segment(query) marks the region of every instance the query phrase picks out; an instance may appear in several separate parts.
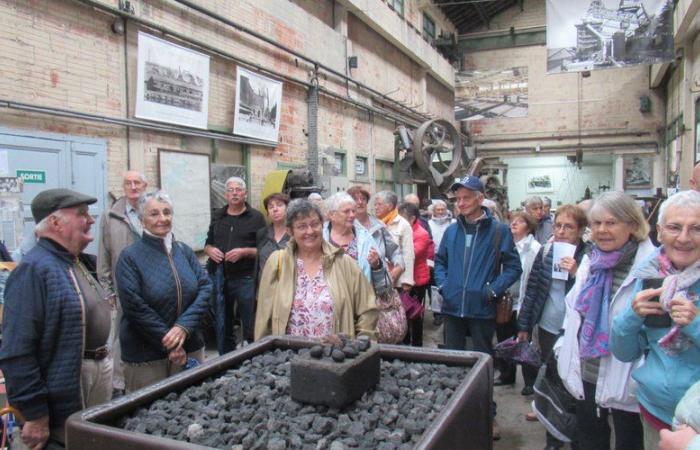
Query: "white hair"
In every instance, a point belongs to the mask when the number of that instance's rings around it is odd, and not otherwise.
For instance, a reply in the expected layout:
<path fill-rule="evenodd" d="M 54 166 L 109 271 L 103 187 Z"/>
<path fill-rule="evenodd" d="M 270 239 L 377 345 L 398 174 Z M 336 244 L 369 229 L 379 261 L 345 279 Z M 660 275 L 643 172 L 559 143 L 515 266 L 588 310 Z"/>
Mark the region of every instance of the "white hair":
<path fill-rule="evenodd" d="M 341 205 L 349 203 L 349 204 L 356 205 L 356 203 L 352 196 L 350 196 L 346 191 L 340 191 L 332 195 L 327 199 L 325 204 L 327 213 L 332 213 L 338 210 L 341 206 Z"/>
<path fill-rule="evenodd" d="M 440 199 L 434 199 L 436 200 L 432 200 L 432 205 L 433 207 L 437 206 L 441 206 L 447 208 L 447 206 L 446 202 Z"/>
<path fill-rule="evenodd" d="M 168 204 L 173 212 L 174 212 L 173 204 L 171 199 L 168 194 L 162 191 L 155 191 L 141 195 L 138 202 L 138 214 L 139 218 L 143 218 L 144 213 L 146 204 L 151 200 L 154 199 L 160 202 Z"/>
<path fill-rule="evenodd" d="M 147 183 L 147 180 L 143 173 L 133 170 L 129 170 L 125 172 L 124 173 L 122 177 L 123 178 L 125 178 L 127 173 L 129 173 L 129 172 L 137 174 L 142 183 Z"/>
<path fill-rule="evenodd" d="M 49 221 L 52 216 L 59 218 L 62 222 L 66 220 L 65 212 L 61 209 L 58 209 L 47 216 L 40 221 L 35 227 L 35 234 L 39 237 L 45 235 L 49 228 Z"/>
<path fill-rule="evenodd" d="M 228 178 L 225 183 L 225 187 L 228 188 L 229 184 L 235 183 L 235 184 L 239 185 L 243 189 L 247 189 L 245 181 L 240 177 L 233 176 L 233 177 Z"/>
<path fill-rule="evenodd" d="M 669 206 L 688 208 L 695 208 L 700 209 L 700 192 L 692 190 L 678 192 L 667 199 L 662 203 L 659 209 L 658 223 L 665 224 L 666 216 L 666 211 Z"/>

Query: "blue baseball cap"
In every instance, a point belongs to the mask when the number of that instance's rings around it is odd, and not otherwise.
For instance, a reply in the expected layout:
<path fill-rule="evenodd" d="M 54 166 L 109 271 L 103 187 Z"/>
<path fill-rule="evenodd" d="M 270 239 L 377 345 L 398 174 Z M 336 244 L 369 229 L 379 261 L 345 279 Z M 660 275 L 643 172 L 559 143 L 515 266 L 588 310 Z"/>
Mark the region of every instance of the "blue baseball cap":
<path fill-rule="evenodd" d="M 450 190 L 454 192 L 461 187 L 474 191 L 483 192 L 484 188 L 478 176 L 466 175 L 458 181 L 451 185 Z"/>

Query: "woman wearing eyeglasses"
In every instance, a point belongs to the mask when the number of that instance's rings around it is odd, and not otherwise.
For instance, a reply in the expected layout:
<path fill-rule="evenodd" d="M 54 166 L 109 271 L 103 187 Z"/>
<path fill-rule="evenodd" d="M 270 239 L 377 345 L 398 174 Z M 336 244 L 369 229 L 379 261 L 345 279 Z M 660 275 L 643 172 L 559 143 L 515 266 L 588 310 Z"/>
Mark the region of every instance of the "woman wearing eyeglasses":
<path fill-rule="evenodd" d="M 670 429 L 675 408 L 682 396 L 695 381 L 700 380 L 700 319 L 698 313 L 700 286 L 700 193 L 693 191 L 684 191 L 671 196 L 660 206 L 657 230 L 661 247 L 642 265 L 636 268 L 633 274 L 637 278 L 636 293 L 628 303 L 626 309 L 614 319 L 611 337 L 611 350 L 616 357 L 623 361 L 635 361 L 646 355 L 645 362 L 631 373 L 638 384 L 637 395 L 643 420 L 645 449 L 658 448 L 659 432 L 663 429 Z"/>
<path fill-rule="evenodd" d="M 255 340 L 268 335 L 288 335 L 318 337 L 341 333 L 349 336 L 366 335 L 375 339 L 377 316 L 374 291 L 368 280 L 363 274 L 356 262 L 341 249 L 331 245 L 323 239 L 323 215 L 318 206 L 304 199 L 291 201 L 287 209 L 286 223 L 291 237 L 287 248 L 275 252 L 269 257 L 262 274 L 258 296 L 258 307 L 255 326 Z"/>
<path fill-rule="evenodd" d="M 558 372 L 566 389 L 577 400 L 575 406 L 578 448 L 582 450 L 606 450 L 610 448 L 611 432 L 608 419 L 611 415 L 615 437 L 615 449 L 620 450 L 639 450 L 643 448 L 642 430 L 636 393 L 636 385 L 630 376 L 634 365 L 620 360 L 610 353 L 609 340 L 613 318 L 623 311 L 635 292 L 635 279 L 630 270 L 646 260 L 656 249 L 648 238 L 649 227 L 636 201 L 622 192 L 606 192 L 595 200 L 589 215 L 594 245 L 590 253 L 584 256 L 576 273 L 576 282 L 565 298 L 566 308 L 563 337 L 557 342 L 556 348 Z"/>

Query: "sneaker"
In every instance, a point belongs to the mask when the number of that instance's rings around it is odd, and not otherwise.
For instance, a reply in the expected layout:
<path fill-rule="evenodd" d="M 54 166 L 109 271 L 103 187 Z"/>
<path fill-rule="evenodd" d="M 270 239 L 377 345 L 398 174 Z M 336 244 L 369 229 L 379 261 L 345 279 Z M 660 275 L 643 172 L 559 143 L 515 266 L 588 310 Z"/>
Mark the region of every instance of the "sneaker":
<path fill-rule="evenodd" d="M 501 438 L 500 428 L 495 418 L 493 419 L 492 432 L 492 439 L 495 440 L 500 440 Z"/>
<path fill-rule="evenodd" d="M 534 390 L 533 390 L 532 386 L 526 386 L 522 389 L 521 394 L 521 395 L 525 396 L 529 396 L 534 394 Z"/>

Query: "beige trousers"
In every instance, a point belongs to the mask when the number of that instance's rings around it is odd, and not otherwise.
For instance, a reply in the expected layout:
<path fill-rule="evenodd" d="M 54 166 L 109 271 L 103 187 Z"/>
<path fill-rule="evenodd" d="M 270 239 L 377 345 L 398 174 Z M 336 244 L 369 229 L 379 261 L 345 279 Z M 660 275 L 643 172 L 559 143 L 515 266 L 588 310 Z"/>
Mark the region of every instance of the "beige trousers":
<path fill-rule="evenodd" d="M 174 365 L 167 359 L 163 359 L 141 363 L 136 363 L 124 362 L 124 379 L 126 392 L 129 393 L 163 380 L 182 371 L 184 366 Z M 204 348 L 188 353 L 186 357 L 195 359 L 200 362 L 204 362 Z"/>
<path fill-rule="evenodd" d="M 648 422 L 641 416 L 643 428 L 643 436 L 644 446 L 645 450 L 659 450 L 660 433 Z"/>
<path fill-rule="evenodd" d="M 111 355 L 99 361 L 84 359 L 82 363 L 81 374 L 81 389 L 84 405 L 87 408 L 97 405 L 109 402 L 112 396 L 112 386 L 113 364 L 112 356 Z"/>

